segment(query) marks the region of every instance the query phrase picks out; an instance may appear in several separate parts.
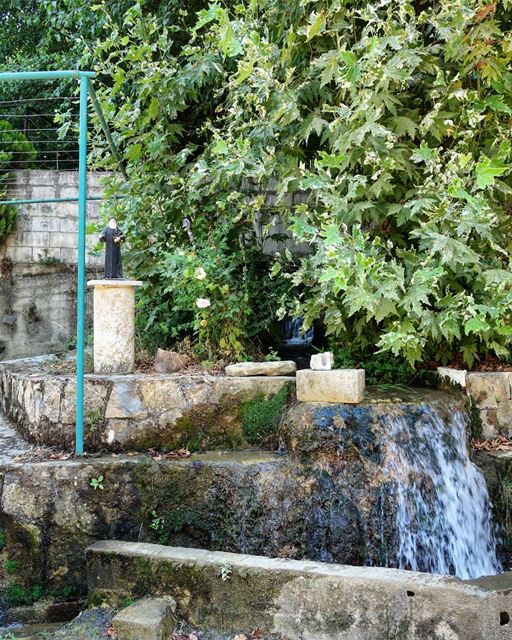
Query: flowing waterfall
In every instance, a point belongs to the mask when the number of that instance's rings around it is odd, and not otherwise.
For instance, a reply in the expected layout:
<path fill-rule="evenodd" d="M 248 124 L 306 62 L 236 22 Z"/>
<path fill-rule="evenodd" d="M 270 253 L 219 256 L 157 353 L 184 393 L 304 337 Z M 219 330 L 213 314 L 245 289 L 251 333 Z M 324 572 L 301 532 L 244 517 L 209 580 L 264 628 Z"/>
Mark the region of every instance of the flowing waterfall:
<path fill-rule="evenodd" d="M 452 574 L 464 579 L 497 574 L 501 569 L 496 554 L 496 541 L 494 537 L 489 497 L 483 474 L 470 460 L 467 446 L 465 414 L 460 410 L 455 409 L 447 419 L 439 408 L 422 405 L 413 416 L 384 416 L 383 421 L 387 426 L 385 439 L 386 473 L 394 482 L 397 504 L 398 568 L 441 574 Z"/>
<path fill-rule="evenodd" d="M 284 342 L 287 346 L 300 345 L 309 345 L 312 341 L 314 337 L 314 329 L 312 326 L 302 334 L 303 318 L 301 317 L 284 321 L 284 330 L 285 338 Z"/>

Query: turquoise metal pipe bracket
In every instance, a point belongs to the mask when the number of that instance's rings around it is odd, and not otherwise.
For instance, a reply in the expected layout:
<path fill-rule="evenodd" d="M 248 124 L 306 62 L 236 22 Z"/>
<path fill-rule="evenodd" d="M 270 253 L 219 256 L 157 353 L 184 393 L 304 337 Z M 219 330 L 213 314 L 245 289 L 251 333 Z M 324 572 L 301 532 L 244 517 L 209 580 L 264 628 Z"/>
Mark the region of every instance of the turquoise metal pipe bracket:
<path fill-rule="evenodd" d="M 95 77 L 95 73 L 90 71 L 66 70 L 66 71 L 12 72 L 0 72 L 0 81 L 56 80 L 66 78 L 77 78 L 80 82 L 79 137 L 79 182 L 78 205 L 78 270 L 77 293 L 77 356 L 76 379 L 76 413 L 75 436 L 75 451 L 77 455 L 83 455 L 84 445 L 84 405 L 85 319 L 86 267 L 85 261 L 86 255 L 86 219 L 87 191 L 87 138 L 88 116 L 88 95 L 89 79 Z M 38 202 L 61 202 L 69 199 L 51 199 L 45 200 L 6 201 L 2 204 L 34 204 Z M 76 201 L 75 198 L 68 201 Z"/>

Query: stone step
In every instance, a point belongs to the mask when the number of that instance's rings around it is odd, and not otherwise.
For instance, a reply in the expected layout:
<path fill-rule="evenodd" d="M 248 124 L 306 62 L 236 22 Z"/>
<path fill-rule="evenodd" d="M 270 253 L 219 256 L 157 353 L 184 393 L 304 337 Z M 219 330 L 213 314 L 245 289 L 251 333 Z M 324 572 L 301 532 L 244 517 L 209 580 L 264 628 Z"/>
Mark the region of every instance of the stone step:
<path fill-rule="evenodd" d="M 168 595 L 176 599 L 178 617 L 196 625 L 204 625 L 224 633 L 238 633 L 248 628 L 304 640 L 334 639 L 341 640 L 385 640 L 402 637 L 412 640 L 448 639 L 453 640 L 510 640 L 512 604 L 512 573 L 489 578 L 483 583 L 462 581 L 456 578 L 374 567 L 361 567 L 255 556 L 137 543 L 102 541 L 87 550 L 89 595 L 112 600 L 130 597 Z"/>
<path fill-rule="evenodd" d="M 171 598 L 144 598 L 121 610 L 113 619 L 113 624 L 118 640 L 171 640 L 175 624 L 174 613 L 176 609 L 176 602 Z"/>

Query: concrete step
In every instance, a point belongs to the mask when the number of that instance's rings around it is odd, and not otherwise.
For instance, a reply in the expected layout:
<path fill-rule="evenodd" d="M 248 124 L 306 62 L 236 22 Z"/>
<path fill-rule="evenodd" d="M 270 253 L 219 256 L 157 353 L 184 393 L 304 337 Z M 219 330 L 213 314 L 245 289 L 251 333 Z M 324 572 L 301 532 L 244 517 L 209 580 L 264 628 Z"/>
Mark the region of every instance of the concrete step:
<path fill-rule="evenodd" d="M 121 610 L 113 619 L 113 626 L 119 640 L 170 640 L 174 631 L 176 603 L 172 598 L 144 598 Z"/>
<path fill-rule="evenodd" d="M 360 567 L 283 559 L 138 543 L 103 541 L 91 546 L 87 552 L 89 594 L 110 600 L 154 595 L 175 597 L 178 617 L 196 625 L 204 625 L 221 632 L 237 633 L 249 629 L 305 640 L 385 640 L 402 637 L 412 640 L 510 640 L 512 605 L 512 573 L 488 579 L 480 584 L 465 582 L 456 578 L 374 567 Z"/>

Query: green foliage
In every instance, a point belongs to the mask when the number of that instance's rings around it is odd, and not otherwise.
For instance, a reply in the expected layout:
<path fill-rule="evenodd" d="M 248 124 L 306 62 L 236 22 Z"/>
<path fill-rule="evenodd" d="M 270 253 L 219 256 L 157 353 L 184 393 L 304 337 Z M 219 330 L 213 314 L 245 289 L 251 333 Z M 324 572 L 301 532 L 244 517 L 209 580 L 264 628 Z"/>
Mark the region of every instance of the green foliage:
<path fill-rule="evenodd" d="M 278 428 L 281 417 L 288 400 L 289 390 L 285 385 L 279 392 L 269 399 L 262 397 L 255 399 L 243 404 L 242 409 L 242 421 L 243 431 L 246 439 L 249 444 L 260 444 L 272 434 L 276 433 Z"/>
<path fill-rule="evenodd" d="M 97 490 L 104 490 L 104 486 L 103 482 L 104 482 L 104 475 L 100 475 L 96 478 L 92 478 L 89 483 L 92 488 L 96 491 Z"/>
<path fill-rule="evenodd" d="M 5 533 L 1 528 L 0 530 L 0 551 L 1 551 L 5 548 L 6 544 L 6 537 Z"/>
<path fill-rule="evenodd" d="M 6 559 L 5 564 L 5 569 L 7 573 L 11 575 L 15 573 L 18 567 L 18 562 L 14 560 L 10 559 Z"/>
<path fill-rule="evenodd" d="M 128 180 L 116 179 L 110 189 L 128 196 L 111 208 L 123 219 L 132 243 L 131 261 L 136 275 L 146 282 L 140 305 L 143 335 L 154 341 L 171 341 L 192 330 L 203 352 L 241 357 L 253 328 L 269 325 L 284 281 L 289 285 L 279 312 L 305 315 L 306 325 L 321 317 L 334 341 L 377 348 L 413 363 L 431 356 L 444 361 L 460 351 L 469 364 L 480 353 L 508 354 L 512 334 L 509 213 L 511 144 L 508 124 L 512 107 L 510 3 L 498 2 L 483 10 L 479 0 L 444 3 L 329 1 L 320 4 L 263 0 L 236 4 L 233 8 L 214 3 L 200 12 L 192 29 L 190 12 L 180 8 L 172 25 L 135 3 L 120 22 L 100 9 L 105 34 L 94 51 L 103 83 L 99 95 L 122 153 Z M 268 261 L 260 252 L 261 240 L 276 213 L 285 219 L 296 241 L 310 245 L 311 253 L 297 262 L 285 250 L 274 265 L 275 291 L 268 283 Z M 193 308 L 198 285 L 190 276 L 192 265 L 207 266 L 211 308 Z M 277 199 L 270 208 L 257 189 L 265 189 L 271 177 L 277 182 Z M 299 188 L 310 193 L 307 203 L 289 207 L 286 198 Z"/>
<path fill-rule="evenodd" d="M 88 428 L 91 432 L 97 431 L 98 427 L 103 420 L 103 414 L 101 410 L 97 408 L 87 411 L 85 418 L 86 418 L 86 424 Z"/>
<path fill-rule="evenodd" d="M 345 346 L 337 346 L 333 344 L 332 349 L 334 357 L 335 368 L 364 368 L 366 384 L 381 386 L 391 385 L 414 386 L 437 386 L 437 372 L 412 368 L 404 357 L 376 353 L 352 348 Z"/>
<path fill-rule="evenodd" d="M 21 132 L 12 131 L 13 127 L 8 121 L 0 119 L 0 200 L 6 200 L 7 188 L 4 183 L 9 181 L 9 171 L 18 167 L 29 168 L 31 160 L 34 160 L 36 155 L 34 147 Z M 14 206 L 0 205 L 0 244 L 5 240 L 11 231 L 17 219 L 17 211 Z"/>
<path fill-rule="evenodd" d="M 10 606 L 28 606 L 41 599 L 44 595 L 44 588 L 40 585 L 33 585 L 31 588 L 27 589 L 18 584 L 13 584 L 8 586 L 7 591 L 7 600 Z"/>

